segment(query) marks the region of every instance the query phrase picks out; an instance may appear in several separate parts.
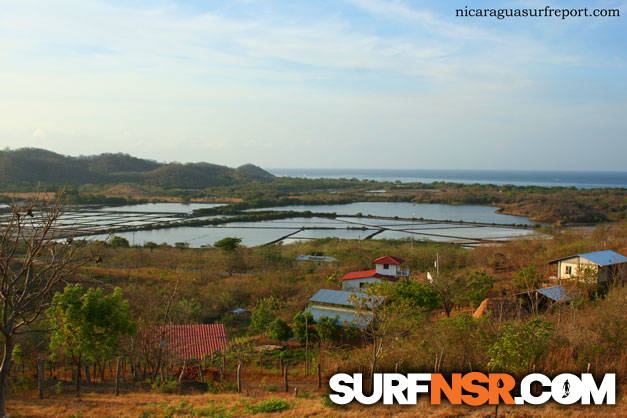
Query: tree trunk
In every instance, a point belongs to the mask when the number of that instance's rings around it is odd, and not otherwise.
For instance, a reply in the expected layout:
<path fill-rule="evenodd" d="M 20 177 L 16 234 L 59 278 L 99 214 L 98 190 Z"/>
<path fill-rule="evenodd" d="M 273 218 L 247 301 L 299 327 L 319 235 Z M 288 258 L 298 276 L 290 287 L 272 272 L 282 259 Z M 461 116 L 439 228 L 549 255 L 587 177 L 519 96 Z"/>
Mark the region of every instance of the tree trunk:
<path fill-rule="evenodd" d="M 76 395 L 77 397 L 80 396 L 80 391 L 81 371 L 81 359 L 79 358 L 77 363 L 76 372 Z"/>
<path fill-rule="evenodd" d="M 284 366 L 284 389 L 286 393 L 289 391 L 288 376 L 289 378 L 288 371 L 288 365 L 287 362 Z"/>
<path fill-rule="evenodd" d="M 14 345 L 13 336 L 5 336 L 4 352 L 3 354 L 2 363 L 0 366 L 0 416 L 4 417 L 6 414 L 5 406 L 6 400 L 6 395 L 8 379 L 12 363 L 12 357 Z"/>
<path fill-rule="evenodd" d="M 39 398 L 43 400 L 43 390 L 45 367 L 44 360 L 40 358 L 37 358 L 37 376 L 38 390 Z"/>
<path fill-rule="evenodd" d="M 115 384 L 115 396 L 118 396 L 119 394 L 119 382 L 121 363 L 119 356 L 116 361 L 116 365 Z"/>
<path fill-rule="evenodd" d="M 370 374 L 370 393 L 374 393 L 374 376 L 377 360 L 377 340 L 373 341 L 373 348 L 371 361 Z"/>

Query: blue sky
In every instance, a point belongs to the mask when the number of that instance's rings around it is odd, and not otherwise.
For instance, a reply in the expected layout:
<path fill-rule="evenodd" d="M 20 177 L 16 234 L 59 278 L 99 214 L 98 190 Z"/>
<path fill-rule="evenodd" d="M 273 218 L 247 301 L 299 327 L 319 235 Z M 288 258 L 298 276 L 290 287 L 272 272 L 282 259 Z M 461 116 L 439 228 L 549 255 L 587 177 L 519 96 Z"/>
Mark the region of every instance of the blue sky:
<path fill-rule="evenodd" d="M 626 170 L 627 140 L 627 1 L 551 1 L 552 8 L 619 8 L 621 18 L 533 18 L 506 19 L 454 17 L 457 7 L 545 7 L 547 1 L 452 1 L 352 0 L 320 1 L 84 0 L 0 0 L 0 147 L 37 146 L 72 155 L 108 152 L 125 152 L 162 161 L 208 161 L 232 166 L 250 162 L 266 167 L 287 167 Z"/>

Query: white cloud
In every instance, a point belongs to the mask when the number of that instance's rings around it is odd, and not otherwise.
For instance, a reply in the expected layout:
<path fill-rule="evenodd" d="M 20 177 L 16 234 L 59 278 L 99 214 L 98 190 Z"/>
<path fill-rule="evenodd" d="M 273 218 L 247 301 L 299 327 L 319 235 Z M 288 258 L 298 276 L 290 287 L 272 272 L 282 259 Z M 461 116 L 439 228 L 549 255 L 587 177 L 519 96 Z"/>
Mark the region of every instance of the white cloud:
<path fill-rule="evenodd" d="M 392 155 L 400 166 L 415 164 L 464 164 L 462 157 L 489 155 L 490 145 L 514 141 L 524 132 L 537 137 L 560 131 L 546 116 L 560 112 L 576 118 L 582 132 L 594 113 L 551 106 L 555 98 L 544 93 L 552 66 L 585 62 L 584 52 L 572 49 L 565 52 L 527 31 L 511 33 L 457 23 L 432 12 L 415 9 L 400 1 L 349 0 L 373 15 L 409 27 L 408 32 L 377 30 L 353 22 L 345 15 L 301 16 L 294 20 L 273 13 L 230 15 L 214 12 L 188 13 L 167 2 L 136 8 L 98 0 L 76 0 L 1 2 L 3 12 L 0 19 L 0 145 L 47 146 L 70 154 L 124 151 L 161 160 L 205 160 L 236 165 L 248 161 L 274 166 L 327 165 L 359 166 L 367 160 L 372 166 L 385 157 L 369 151 L 389 142 L 405 150 L 400 156 Z M 459 140 L 484 144 L 475 149 Z"/>

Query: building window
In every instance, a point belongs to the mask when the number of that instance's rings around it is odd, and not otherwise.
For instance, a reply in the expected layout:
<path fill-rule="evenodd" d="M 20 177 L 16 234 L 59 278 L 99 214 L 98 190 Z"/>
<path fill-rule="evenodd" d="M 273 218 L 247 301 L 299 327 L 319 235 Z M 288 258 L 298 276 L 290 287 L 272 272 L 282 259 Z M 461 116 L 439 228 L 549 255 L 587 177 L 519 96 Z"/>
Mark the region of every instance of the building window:
<path fill-rule="evenodd" d="M 383 268 L 387 270 L 389 268 L 389 264 L 384 264 Z"/>
<path fill-rule="evenodd" d="M 366 287 L 367 283 L 366 282 L 362 282 L 359 284 L 359 288 L 362 289 Z"/>
<path fill-rule="evenodd" d="M 565 266 L 565 274 L 570 275 L 572 274 L 572 266 Z"/>

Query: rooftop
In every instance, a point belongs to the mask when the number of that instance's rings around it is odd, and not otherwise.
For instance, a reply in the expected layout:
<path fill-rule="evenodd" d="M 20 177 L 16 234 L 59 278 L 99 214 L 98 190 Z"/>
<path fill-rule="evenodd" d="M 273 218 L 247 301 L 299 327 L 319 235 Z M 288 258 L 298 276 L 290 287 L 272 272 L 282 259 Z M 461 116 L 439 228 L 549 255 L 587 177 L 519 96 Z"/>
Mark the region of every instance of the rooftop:
<path fill-rule="evenodd" d="M 320 289 L 317 293 L 312 296 L 309 301 L 313 303 L 321 303 L 352 308 L 354 307 L 353 298 L 363 298 L 368 296 L 360 292 L 326 289 Z M 370 297 L 371 301 L 375 300 L 374 296 Z"/>
<path fill-rule="evenodd" d="M 578 254 L 553 260 L 548 263 L 553 264 L 564 260 L 572 258 L 579 257 L 583 258 L 589 261 L 602 267 L 612 265 L 627 263 L 627 257 L 621 254 L 615 252 L 611 250 L 604 250 L 600 251 Z"/>
<path fill-rule="evenodd" d="M 206 356 L 212 356 L 215 351 L 219 351 L 227 348 L 228 344 L 225 328 L 223 324 L 195 324 L 191 325 L 170 325 L 159 328 L 159 333 L 163 332 L 163 338 L 165 342 L 164 349 L 178 356 L 180 360 L 198 359 L 199 360 Z"/>
<path fill-rule="evenodd" d="M 384 278 L 390 280 L 398 280 L 398 278 L 391 276 L 381 274 L 377 273 L 375 269 L 370 270 L 350 272 L 338 279 L 342 281 L 345 280 L 351 280 L 367 278 L 375 277 L 376 278 Z"/>
<path fill-rule="evenodd" d="M 536 293 L 537 292 L 548 298 L 558 302 L 566 302 L 572 299 L 573 292 L 572 292 L 562 286 L 558 285 L 556 286 L 548 287 L 546 288 L 536 289 Z"/>
<path fill-rule="evenodd" d="M 396 257 L 390 256 L 385 256 L 378 258 L 373 261 L 372 264 L 385 264 L 400 265 L 404 263 L 404 260 Z"/>

